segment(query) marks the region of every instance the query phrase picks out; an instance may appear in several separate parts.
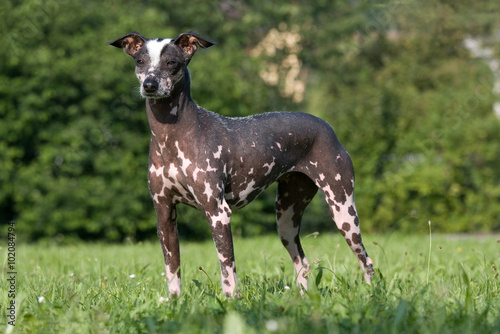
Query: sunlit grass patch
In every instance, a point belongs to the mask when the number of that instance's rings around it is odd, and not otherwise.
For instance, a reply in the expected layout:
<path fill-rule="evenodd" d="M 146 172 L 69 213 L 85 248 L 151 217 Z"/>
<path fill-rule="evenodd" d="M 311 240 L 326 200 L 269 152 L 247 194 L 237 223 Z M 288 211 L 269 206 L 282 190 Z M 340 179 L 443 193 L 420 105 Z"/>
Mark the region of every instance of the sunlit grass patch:
<path fill-rule="evenodd" d="M 311 264 L 309 291 L 303 298 L 298 292 L 292 263 L 276 235 L 247 239 L 235 239 L 235 247 L 240 298 L 228 301 L 221 291 L 218 259 L 212 242 L 195 243 L 181 242 L 181 252 L 183 293 L 178 299 L 168 296 L 160 247 L 155 242 L 123 245 L 83 244 L 62 247 L 19 244 L 17 301 L 19 306 L 14 332 L 55 333 L 188 333 L 236 333 L 238 328 L 244 333 L 293 333 L 314 332 L 321 333 L 352 332 L 375 333 L 408 332 L 491 333 L 500 331 L 500 285 L 498 272 L 500 249 L 497 237 L 433 236 L 431 257 L 429 262 L 429 236 L 394 235 L 365 235 L 364 243 L 377 268 L 372 286 L 365 285 L 356 259 L 340 235 L 313 235 L 303 238 L 303 245 Z M 0 297 L 2 305 L 8 300 L 3 293 Z M 2 292 L 6 281 L 1 277 Z"/>

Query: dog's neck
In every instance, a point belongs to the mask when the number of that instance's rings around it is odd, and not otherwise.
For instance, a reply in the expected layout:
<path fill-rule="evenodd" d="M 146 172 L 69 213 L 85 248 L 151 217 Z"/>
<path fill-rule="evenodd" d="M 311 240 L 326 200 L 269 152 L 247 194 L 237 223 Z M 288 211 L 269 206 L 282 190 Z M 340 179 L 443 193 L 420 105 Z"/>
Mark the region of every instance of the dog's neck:
<path fill-rule="evenodd" d="M 186 67 L 183 78 L 174 86 L 174 88 L 168 97 L 160 99 L 146 99 L 146 106 L 150 127 L 152 129 L 170 124 L 176 124 L 191 116 L 186 114 L 197 106 L 191 98 L 190 91 L 190 78 L 188 69 Z"/>

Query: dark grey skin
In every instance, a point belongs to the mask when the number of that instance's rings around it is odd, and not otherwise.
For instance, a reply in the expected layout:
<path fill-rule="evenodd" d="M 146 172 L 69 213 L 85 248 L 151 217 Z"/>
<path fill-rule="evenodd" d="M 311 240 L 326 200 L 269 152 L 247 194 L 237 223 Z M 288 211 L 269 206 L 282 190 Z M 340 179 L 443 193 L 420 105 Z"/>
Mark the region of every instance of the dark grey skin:
<path fill-rule="evenodd" d="M 122 49 L 135 59 L 137 76 L 141 85 L 141 95 L 146 98 L 147 115 L 152 134 L 149 155 L 149 187 L 158 217 L 158 234 L 164 255 L 169 292 L 173 296 L 181 293 L 179 244 L 176 220 L 176 204 L 183 203 L 201 210 L 209 221 L 220 262 L 223 293 L 234 297 L 237 283 L 230 219 L 232 212 L 248 204 L 271 184 L 277 180 L 276 215 L 279 235 L 295 266 L 298 287 L 301 293 L 306 289 L 310 267 L 300 243 L 299 232 L 303 212 L 319 188 L 327 200 L 334 221 L 358 260 L 368 285 L 373 274 L 373 263 L 363 246 L 354 199 L 354 172 L 350 156 L 337 138 L 331 126 L 318 118 L 305 113 L 276 112 L 241 118 L 229 118 L 207 111 L 195 104 L 190 95 L 190 76 L 187 66 L 198 47 L 206 48 L 215 44 L 193 33 L 183 33 L 175 39 L 147 39 L 134 31 L 108 44 Z"/>

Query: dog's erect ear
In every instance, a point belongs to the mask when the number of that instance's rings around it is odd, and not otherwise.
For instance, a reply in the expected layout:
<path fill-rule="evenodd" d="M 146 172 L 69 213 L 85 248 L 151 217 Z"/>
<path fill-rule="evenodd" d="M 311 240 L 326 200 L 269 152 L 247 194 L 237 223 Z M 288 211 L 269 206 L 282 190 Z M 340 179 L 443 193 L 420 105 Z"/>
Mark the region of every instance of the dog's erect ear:
<path fill-rule="evenodd" d="M 124 51 L 131 56 L 134 57 L 136 53 L 140 50 L 147 40 L 147 39 L 142 36 L 136 32 L 132 32 L 114 41 L 108 43 L 105 45 L 110 45 L 114 46 L 118 48 L 123 48 Z"/>
<path fill-rule="evenodd" d="M 207 48 L 215 44 L 214 42 L 205 39 L 193 32 L 189 32 L 187 33 L 183 33 L 178 36 L 174 42 L 178 46 L 183 49 L 191 58 L 197 49 L 198 45 L 203 48 Z"/>

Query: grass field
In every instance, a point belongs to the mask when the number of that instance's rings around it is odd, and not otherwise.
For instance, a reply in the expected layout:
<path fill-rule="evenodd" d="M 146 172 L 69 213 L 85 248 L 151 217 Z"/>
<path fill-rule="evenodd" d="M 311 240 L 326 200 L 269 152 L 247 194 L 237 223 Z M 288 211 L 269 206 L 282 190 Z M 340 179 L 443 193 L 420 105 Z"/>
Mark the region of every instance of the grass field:
<path fill-rule="evenodd" d="M 235 239 L 235 247 L 239 281 L 240 298 L 228 301 L 221 292 L 217 257 L 213 243 L 181 243 L 183 290 L 182 297 L 168 299 L 160 248 L 158 243 L 143 243 L 123 245 L 79 244 L 72 246 L 46 246 L 17 243 L 16 256 L 17 275 L 16 290 L 17 319 L 15 328 L 6 327 L 5 305 L 9 302 L 6 259 L 3 263 L 0 286 L 2 310 L 0 332 L 15 333 L 327 333 L 500 333 L 500 249 L 499 236 L 433 236 L 431 249 L 428 236 L 365 235 L 365 245 L 377 268 L 377 274 L 371 286 L 364 284 L 356 260 L 339 234 L 303 237 L 304 248 L 312 265 L 308 294 L 301 298 L 296 287 L 292 264 L 276 235 L 249 239 Z M 0 245 L 2 254 L 7 254 L 6 245 Z"/>

